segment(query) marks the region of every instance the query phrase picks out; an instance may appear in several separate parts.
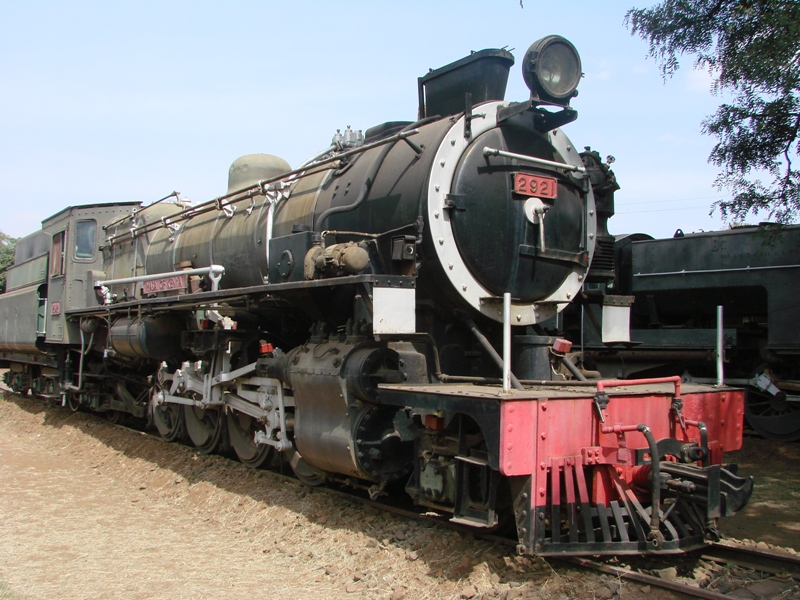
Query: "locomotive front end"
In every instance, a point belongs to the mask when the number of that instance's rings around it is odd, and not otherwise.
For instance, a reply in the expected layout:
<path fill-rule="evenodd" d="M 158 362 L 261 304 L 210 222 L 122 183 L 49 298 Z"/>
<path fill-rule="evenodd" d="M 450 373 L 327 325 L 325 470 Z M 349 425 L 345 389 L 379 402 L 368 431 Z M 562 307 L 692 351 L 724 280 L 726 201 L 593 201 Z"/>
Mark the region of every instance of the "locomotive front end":
<path fill-rule="evenodd" d="M 431 232 L 430 239 L 443 275 L 463 301 L 492 320 L 500 321 L 503 317 L 497 302 L 504 293 L 511 293 L 514 325 L 531 325 L 549 318 L 573 299 L 579 291 L 594 252 L 596 228 L 594 199 L 581 157 L 558 127 L 575 119 L 578 114 L 569 107 L 569 100 L 576 95 L 580 74 L 580 59 L 572 44 L 556 35 L 534 43 L 526 54 L 522 72 L 531 90 L 531 99 L 520 103 L 490 102 L 472 107 L 472 92 L 461 93 L 464 104 L 436 151 L 427 187 L 427 222 Z M 439 95 L 458 96 L 459 86 L 477 75 L 465 76 L 463 70 L 488 70 L 481 62 L 499 57 L 477 54 L 432 72 L 421 79 L 421 88 L 432 87 L 425 110 L 448 107 Z M 549 111 L 546 106 L 556 106 L 558 112 Z"/>
<path fill-rule="evenodd" d="M 428 217 L 433 245 L 446 279 L 468 305 L 494 320 L 501 320 L 495 301 L 507 292 L 512 295 L 515 324 L 530 325 L 548 319 L 575 297 L 588 268 L 594 249 L 594 203 L 591 189 L 579 177 L 583 168 L 580 158 L 564 135 L 557 130 L 533 136 L 527 123 L 495 123 L 496 114 L 502 107 L 492 104 L 481 107 L 488 112 L 479 124 L 472 125 L 476 140 L 469 146 L 460 134 L 464 117 L 454 125 L 437 155 L 428 190 Z"/>
<path fill-rule="evenodd" d="M 566 388 L 502 402 L 499 467 L 514 482 L 517 525 L 521 546 L 541 554 L 672 553 L 694 549 L 720 538 L 719 518 L 734 515 L 747 504 L 753 489 L 753 477 L 738 477 L 736 465 L 723 464 L 724 453 L 742 446 L 743 391 L 683 385 L 677 376 L 659 379 L 595 382 L 593 386 Z M 528 423 L 528 431 L 520 433 L 520 423 Z M 538 435 L 527 435 L 533 429 Z"/>

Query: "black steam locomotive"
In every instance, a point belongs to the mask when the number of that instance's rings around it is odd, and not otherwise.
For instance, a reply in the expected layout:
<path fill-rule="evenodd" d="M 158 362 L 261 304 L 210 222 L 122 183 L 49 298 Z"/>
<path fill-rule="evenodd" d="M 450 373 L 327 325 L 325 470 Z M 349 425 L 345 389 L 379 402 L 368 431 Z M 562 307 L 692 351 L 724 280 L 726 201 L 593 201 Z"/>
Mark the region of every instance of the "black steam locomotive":
<path fill-rule="evenodd" d="M 749 425 L 764 437 L 793 441 L 800 439 L 800 340 L 797 336 L 800 308 L 796 294 L 800 286 L 797 257 L 800 253 L 800 226 L 781 226 L 767 223 L 756 226 L 743 226 L 721 231 L 686 234 L 679 230 L 673 238 L 657 239 L 641 234 L 619 236 L 615 241 L 615 285 L 600 284 L 584 288 L 581 307 L 571 307 L 565 318 L 567 333 L 581 349 L 570 356 L 580 367 L 616 378 L 645 377 L 681 374 L 683 382 L 713 383 L 720 382 L 746 389 L 745 416 Z M 628 343 L 604 344 L 599 318 L 607 299 L 622 296 L 631 307 L 631 328 Z"/>
<path fill-rule="evenodd" d="M 329 147 L 295 169 L 276 156 L 249 155 L 232 163 L 227 194 L 193 207 L 173 195 L 143 207 L 139 202 L 70 207 L 44 221 L 41 230 L 19 241 L 15 265 L 7 272 L 8 292 L 0 297 L 0 356 L 10 387 L 118 419 L 126 415 L 150 419 L 165 440 L 187 437 L 203 453 L 230 446 L 242 462 L 253 467 L 286 463 L 309 486 L 338 481 L 377 497 L 407 493 L 418 505 L 479 529 L 515 524 L 522 550 L 544 554 L 668 552 L 694 547 L 717 535 L 716 520 L 745 506 L 753 481 L 737 477 L 722 454 L 741 445 L 743 392 L 682 383 L 677 377 L 627 381 L 587 381 L 569 358 L 571 343 L 548 336 L 544 328 L 591 285 L 613 279 L 613 239 L 606 230 L 614 177 L 592 152 L 580 154 L 559 128 L 578 116 L 570 106 L 581 76 L 580 58 L 568 40 L 552 35 L 531 45 L 522 63 L 531 98 L 518 103 L 503 100 L 513 56 L 504 50 L 483 50 L 419 78 L 419 120 L 385 123 L 367 130 L 336 133 Z M 611 327 L 619 327 L 629 314 L 608 315 Z"/>

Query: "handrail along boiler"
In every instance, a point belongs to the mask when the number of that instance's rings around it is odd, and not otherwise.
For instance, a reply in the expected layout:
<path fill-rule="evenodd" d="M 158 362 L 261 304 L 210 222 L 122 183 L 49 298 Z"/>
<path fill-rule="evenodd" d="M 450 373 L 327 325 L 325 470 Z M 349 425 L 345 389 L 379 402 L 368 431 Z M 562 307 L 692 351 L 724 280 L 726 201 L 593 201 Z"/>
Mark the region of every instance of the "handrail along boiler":
<path fill-rule="evenodd" d="M 71 207 L 43 221 L 42 229 L 19 242 L 7 293 L 0 297 L 0 356 L 12 388 L 110 415 L 148 417 L 166 440 L 187 437 L 203 453 L 229 447 L 252 468 L 286 462 L 307 485 L 340 482 L 378 497 L 407 493 L 417 504 L 479 529 L 515 526 L 522 551 L 545 554 L 672 552 L 700 545 L 716 534 L 716 520 L 743 507 L 753 482 L 736 476 L 722 454 L 741 445 L 742 394 L 734 389 L 681 384 L 671 379 L 597 383 L 561 376 L 564 367 L 584 378 L 568 359 L 569 342 L 545 336 L 542 327 L 578 296 L 586 283 L 610 277 L 603 259 L 607 250 L 607 169 L 598 171 L 593 152 L 579 153 L 560 128 L 578 117 L 570 103 L 582 74 L 579 54 L 565 38 L 549 35 L 528 48 L 521 67 L 531 96 L 520 103 L 503 100 L 513 56 L 505 50 L 482 50 L 419 78 L 419 119 L 385 123 L 365 131 L 336 132 L 330 146 L 296 169 L 273 155 L 248 155 L 233 162 L 226 194 L 194 206 L 173 194 L 147 206 L 134 202 Z M 503 362 L 513 364 L 513 389 L 503 389 L 498 380 Z M 511 352 L 497 353 L 506 330 L 511 333 Z"/>

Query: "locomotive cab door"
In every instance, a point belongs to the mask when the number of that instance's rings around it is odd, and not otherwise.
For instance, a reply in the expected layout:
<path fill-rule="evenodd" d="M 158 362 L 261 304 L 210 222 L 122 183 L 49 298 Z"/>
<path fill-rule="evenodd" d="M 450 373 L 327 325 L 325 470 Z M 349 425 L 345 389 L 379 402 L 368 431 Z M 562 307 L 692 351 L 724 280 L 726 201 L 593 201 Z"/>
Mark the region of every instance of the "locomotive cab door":
<path fill-rule="evenodd" d="M 101 266 L 102 256 L 98 249 L 98 237 L 100 228 L 94 215 L 89 215 L 86 209 L 74 208 L 56 216 L 44 223 L 51 238 L 50 265 L 48 280 L 48 301 L 46 325 L 46 340 L 50 343 L 80 344 L 80 334 L 77 321 L 66 320 L 66 313 L 71 309 L 79 309 L 87 306 L 87 286 L 93 285 L 90 273 Z"/>
<path fill-rule="evenodd" d="M 48 279 L 48 301 L 46 327 L 46 341 L 51 343 L 68 342 L 65 331 L 64 306 L 64 294 L 66 279 L 66 263 L 65 250 L 68 230 L 65 223 L 58 223 L 57 231 L 52 233 L 52 243 L 50 255 L 50 265 Z"/>
<path fill-rule="evenodd" d="M 66 299 L 67 309 L 80 309 L 97 303 L 93 288 L 93 275 L 101 266 L 102 257 L 99 251 L 98 234 L 99 227 L 96 218 L 78 215 L 72 222 L 70 227 L 72 235 L 69 254 L 67 258 L 68 266 Z"/>

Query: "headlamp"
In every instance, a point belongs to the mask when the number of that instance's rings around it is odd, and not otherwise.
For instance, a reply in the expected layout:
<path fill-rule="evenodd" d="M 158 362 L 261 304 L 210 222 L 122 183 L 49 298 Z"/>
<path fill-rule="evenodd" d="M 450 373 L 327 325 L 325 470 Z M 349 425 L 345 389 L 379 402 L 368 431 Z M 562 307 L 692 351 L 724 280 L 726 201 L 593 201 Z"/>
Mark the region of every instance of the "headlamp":
<path fill-rule="evenodd" d="M 574 46 L 562 36 L 552 35 L 541 39 L 532 44 L 526 53 L 523 63 L 523 77 L 534 98 L 549 103 L 567 106 L 571 98 L 577 95 L 577 88 L 582 75 L 580 56 Z"/>

